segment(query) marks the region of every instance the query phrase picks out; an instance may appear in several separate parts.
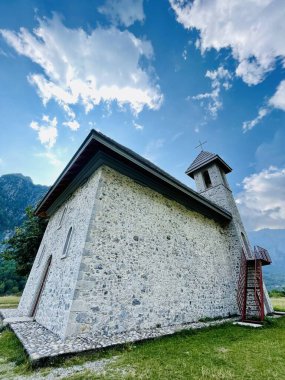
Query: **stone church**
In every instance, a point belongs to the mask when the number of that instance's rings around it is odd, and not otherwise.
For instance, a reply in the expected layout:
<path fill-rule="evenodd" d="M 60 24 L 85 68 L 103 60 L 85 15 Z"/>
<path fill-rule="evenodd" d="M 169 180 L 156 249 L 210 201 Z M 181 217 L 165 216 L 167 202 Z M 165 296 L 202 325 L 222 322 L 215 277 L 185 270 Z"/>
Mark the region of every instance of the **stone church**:
<path fill-rule="evenodd" d="M 21 315 L 30 317 L 62 339 L 84 335 L 107 336 L 111 345 L 116 335 L 171 326 L 187 324 L 206 318 L 226 317 L 244 313 L 243 319 L 253 319 L 272 311 L 267 292 L 262 281 L 262 265 L 270 263 L 267 252 L 259 247 L 252 250 L 226 176 L 232 170 L 220 156 L 202 150 L 185 173 L 196 182 L 197 192 L 177 180 L 144 158 L 100 133 L 92 130 L 62 173 L 36 208 L 36 214 L 50 219 L 21 299 L 18 310 Z M 252 263 L 253 275 L 251 279 L 250 265 L 244 267 L 244 262 Z M 261 269 L 257 272 L 257 262 Z"/>

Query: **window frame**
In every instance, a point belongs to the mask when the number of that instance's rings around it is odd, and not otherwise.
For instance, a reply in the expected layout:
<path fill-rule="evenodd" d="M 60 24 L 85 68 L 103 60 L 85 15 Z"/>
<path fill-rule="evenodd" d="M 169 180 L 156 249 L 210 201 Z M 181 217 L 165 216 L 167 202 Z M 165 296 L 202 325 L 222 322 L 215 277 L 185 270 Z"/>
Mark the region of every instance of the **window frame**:
<path fill-rule="evenodd" d="M 248 254 L 250 257 L 251 255 L 251 250 L 249 244 L 245 235 L 243 231 L 241 231 L 242 245 L 242 246 L 244 249 L 247 255 Z"/>
<path fill-rule="evenodd" d="M 69 207 L 65 206 L 63 211 L 62 212 L 60 219 L 59 224 L 57 229 L 61 229 L 63 221 L 65 217 L 67 210 L 67 208 Z"/>
<path fill-rule="evenodd" d="M 67 233 L 64 245 L 61 256 L 61 259 L 63 259 L 67 257 L 68 256 L 68 252 L 70 247 L 70 245 L 74 230 L 73 226 L 70 226 Z"/>
<path fill-rule="evenodd" d="M 46 249 L 46 244 L 44 244 L 41 250 L 37 263 L 36 267 L 39 267 L 41 263 L 45 253 Z"/>
<path fill-rule="evenodd" d="M 208 169 L 207 169 L 203 171 L 202 174 L 203 179 L 206 190 L 207 189 L 211 188 L 213 186 L 212 183 L 209 173 Z M 207 175 L 209 180 L 209 185 L 207 184 L 208 182 L 206 180 L 205 175 Z"/>

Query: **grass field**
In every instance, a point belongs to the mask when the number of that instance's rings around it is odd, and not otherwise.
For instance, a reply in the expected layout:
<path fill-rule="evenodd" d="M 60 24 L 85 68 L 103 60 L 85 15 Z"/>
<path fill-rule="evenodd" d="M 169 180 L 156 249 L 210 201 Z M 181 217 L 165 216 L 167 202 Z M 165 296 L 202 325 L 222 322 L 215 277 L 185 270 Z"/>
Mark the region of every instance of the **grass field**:
<path fill-rule="evenodd" d="M 274 310 L 279 311 L 284 311 L 285 313 L 285 297 L 272 297 L 271 300 L 272 304 L 274 308 Z"/>
<path fill-rule="evenodd" d="M 19 296 L 11 295 L 12 296 L 8 296 L 0 297 L 0 308 L 16 308 L 19 302 L 20 297 Z"/>
<path fill-rule="evenodd" d="M 201 330 L 186 331 L 170 336 L 131 345 L 126 345 L 119 348 L 85 354 L 58 360 L 47 367 L 36 369 L 31 368 L 20 342 L 12 332 L 6 329 L 0 333 L 0 380 L 11 380 L 24 375 L 26 380 L 38 379 L 49 374 L 53 378 L 54 371 L 62 370 L 71 372 L 64 378 L 69 380 L 108 379 L 121 379 L 174 380 L 178 379 L 205 380 L 238 380 L 243 379 L 250 380 L 285 379 L 285 317 L 276 319 L 267 318 L 264 328 L 255 329 L 228 324 Z M 98 373 L 85 368 L 86 364 L 100 361 L 106 358 L 115 358 L 114 362 L 108 363 L 103 373 Z M 18 301 L 18 296 L 0 297 L 0 308 L 15 305 Z M 284 308 L 285 298 L 272 298 L 275 308 Z"/>
<path fill-rule="evenodd" d="M 285 379 L 285 368 L 284 364 L 285 350 L 285 317 L 268 320 L 263 328 L 255 329 L 228 324 L 197 331 L 185 331 L 170 337 L 165 337 L 133 345 L 125 346 L 119 349 L 115 349 L 75 356 L 68 359 L 62 359 L 51 367 L 42 368 L 35 371 L 43 376 L 53 372 L 56 367 L 64 367 L 65 369 L 88 362 L 116 356 L 117 360 L 107 366 L 104 374 L 98 375 L 87 370 L 77 371 L 67 377 L 69 380 L 108 379 L 140 379 L 155 380 L 159 379 L 168 380 L 178 379 L 205 380 L 232 380 L 243 379 L 252 380 Z M 25 379 L 31 379 L 36 373 L 30 367 L 20 343 L 12 332 L 4 329 L 0 336 L 0 379 L 14 379 L 20 375 L 26 375 Z"/>

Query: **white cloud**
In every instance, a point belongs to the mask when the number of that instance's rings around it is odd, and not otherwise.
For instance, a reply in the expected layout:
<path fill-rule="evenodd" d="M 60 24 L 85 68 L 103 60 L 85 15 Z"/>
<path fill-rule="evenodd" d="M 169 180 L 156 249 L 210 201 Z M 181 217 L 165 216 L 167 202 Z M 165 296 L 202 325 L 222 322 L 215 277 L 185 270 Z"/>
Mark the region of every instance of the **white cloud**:
<path fill-rule="evenodd" d="M 58 158 L 57 154 L 49 150 L 47 150 L 47 151 L 35 153 L 35 157 L 45 158 L 51 165 L 59 168 L 63 167 L 63 162 Z"/>
<path fill-rule="evenodd" d="M 179 131 L 181 132 L 178 132 L 174 135 L 172 136 L 171 141 L 173 141 L 173 142 L 180 138 L 184 133 L 185 132 Z"/>
<path fill-rule="evenodd" d="M 57 118 L 50 119 L 49 116 L 45 115 L 42 118 L 42 122 L 41 124 L 35 121 L 30 122 L 30 127 L 38 133 L 38 138 L 43 145 L 47 148 L 52 148 L 56 142 L 58 134 L 57 127 Z"/>
<path fill-rule="evenodd" d="M 128 31 L 121 31 L 114 27 L 107 29 L 99 27 L 88 34 L 82 29 L 70 29 L 64 26 L 58 16 L 54 15 L 52 19 L 38 19 L 39 27 L 30 32 L 24 28 L 17 32 L 2 29 L 0 32 L 8 44 L 14 48 L 18 53 L 27 57 L 40 66 L 44 73 L 34 73 L 29 75 L 29 82 L 35 86 L 44 104 L 48 103 L 52 98 L 60 105 L 71 119 L 75 119 L 75 114 L 71 107 L 77 104 L 82 104 L 87 112 L 102 102 L 109 104 L 114 101 L 121 107 L 128 105 L 134 114 L 141 112 L 143 108 L 156 109 L 160 107 L 163 97 L 157 84 L 150 63 L 153 56 L 153 51 L 151 42 L 137 38 Z M 140 63 L 144 57 L 144 68 Z"/>
<path fill-rule="evenodd" d="M 285 80 L 283 80 L 279 85 L 275 93 L 269 100 L 269 105 L 282 110 L 285 111 Z"/>
<path fill-rule="evenodd" d="M 285 129 L 280 125 L 280 129 L 276 131 L 272 139 L 270 140 L 266 139 L 263 143 L 258 146 L 255 153 L 255 160 L 256 158 L 255 166 L 256 170 L 261 170 L 269 165 L 273 165 L 279 167 L 285 167 L 285 156 L 284 151 L 285 133 Z"/>
<path fill-rule="evenodd" d="M 122 25 L 128 27 L 137 21 L 143 22 L 145 17 L 143 7 L 143 0 L 106 0 L 104 6 L 99 7 L 98 11 L 108 17 L 114 25 Z"/>
<path fill-rule="evenodd" d="M 212 90 L 211 92 L 198 94 L 192 97 L 193 100 L 199 100 L 201 105 L 201 106 L 205 107 L 207 111 L 208 111 L 212 118 L 216 118 L 218 112 L 222 107 L 222 102 L 220 97 L 221 89 L 228 90 L 231 86 L 232 75 L 228 70 L 220 66 L 217 70 L 207 71 L 205 77 L 209 78 L 212 82 L 211 84 Z"/>
<path fill-rule="evenodd" d="M 133 122 L 133 125 L 136 130 L 143 130 L 144 129 L 143 125 L 139 124 L 135 122 Z"/>
<path fill-rule="evenodd" d="M 265 107 L 261 107 L 256 118 L 250 121 L 247 121 L 243 122 L 242 130 L 245 132 L 255 127 L 258 123 L 259 124 L 262 119 L 271 112 L 272 108 L 281 109 L 279 110 L 285 111 L 285 80 L 284 80 L 282 81 L 281 81 L 277 88 L 275 93 L 268 101 Z"/>
<path fill-rule="evenodd" d="M 156 139 L 152 140 L 147 144 L 143 156 L 150 161 L 155 162 L 156 162 L 159 156 L 159 152 L 162 147 L 164 146 L 165 140 L 161 138 Z"/>
<path fill-rule="evenodd" d="M 285 80 L 284 80 L 282 81 L 281 81 L 277 88 L 275 93 L 268 101 L 265 107 L 261 107 L 256 118 L 250 121 L 247 121 L 243 122 L 242 130 L 245 132 L 255 127 L 258 123 L 259 124 L 262 119 L 271 112 L 272 108 L 281 109 L 279 110 L 285 111 Z"/>
<path fill-rule="evenodd" d="M 63 122 L 63 125 L 68 126 L 71 130 L 75 131 L 79 129 L 80 128 L 80 124 L 75 120 L 69 120 L 71 121 Z"/>
<path fill-rule="evenodd" d="M 202 52 L 213 48 L 218 51 L 224 48 L 230 48 L 233 56 L 239 63 L 236 70 L 236 74 L 242 78 L 248 85 L 254 85 L 262 81 L 268 72 L 273 70 L 277 59 L 281 58 L 283 64 L 285 67 L 285 25 L 284 21 L 285 17 L 285 11 L 284 2 L 277 0 L 233 0 L 229 1 L 221 0 L 201 1 L 173 0 L 169 0 L 172 7 L 176 14 L 177 19 L 185 28 L 190 29 L 194 28 L 200 31 L 199 42 L 195 45 L 200 48 Z"/>
<path fill-rule="evenodd" d="M 88 124 L 90 129 L 95 129 L 96 127 L 96 122 L 94 121 L 89 121 Z"/>
<path fill-rule="evenodd" d="M 258 116 L 255 119 L 248 121 L 243 122 L 242 128 L 244 132 L 246 132 L 250 130 L 256 126 L 256 125 L 260 123 L 263 118 L 270 112 L 270 109 L 266 107 L 261 107 L 258 112 Z"/>
<path fill-rule="evenodd" d="M 169 0 L 179 22 L 187 29 L 197 29 L 200 33 L 195 45 L 202 53 L 213 48 L 218 51 L 222 49 L 231 49 L 232 55 L 237 61 L 236 75 L 249 85 L 256 85 L 264 80 L 267 74 L 275 68 L 277 60 L 285 67 L 285 11 L 284 2 L 277 0 L 233 0 L 229 1 L 219 0 L 206 1 L 196 0 Z M 272 107 L 285 111 L 285 81 L 283 80 L 279 85 L 276 92 L 265 107 L 261 107 L 256 118 L 243 123 L 243 131 L 250 130 L 260 122 L 270 111 Z M 215 106 L 215 91 L 212 95 L 214 111 L 220 107 L 219 100 Z M 212 94 L 203 94 L 208 97 Z"/>
<path fill-rule="evenodd" d="M 285 228 L 285 169 L 279 169 L 275 167 L 271 167 L 262 171 L 244 178 L 243 183 L 243 189 L 237 196 L 237 203 L 241 213 L 249 229 L 254 230 L 258 230 L 264 228 L 269 228 L 274 229 Z"/>

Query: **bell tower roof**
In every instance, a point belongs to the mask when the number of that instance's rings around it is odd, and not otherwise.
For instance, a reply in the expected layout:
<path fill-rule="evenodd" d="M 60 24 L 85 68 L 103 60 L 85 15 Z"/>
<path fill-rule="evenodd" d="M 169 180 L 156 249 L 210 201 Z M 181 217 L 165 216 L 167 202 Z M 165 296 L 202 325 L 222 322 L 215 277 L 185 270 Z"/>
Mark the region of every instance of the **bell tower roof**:
<path fill-rule="evenodd" d="M 192 178 L 194 178 L 194 172 L 195 172 L 210 164 L 211 163 L 215 162 L 224 170 L 225 174 L 226 174 L 232 171 L 231 167 L 218 155 L 210 152 L 204 151 L 202 150 L 192 163 L 188 168 L 185 173 Z"/>

